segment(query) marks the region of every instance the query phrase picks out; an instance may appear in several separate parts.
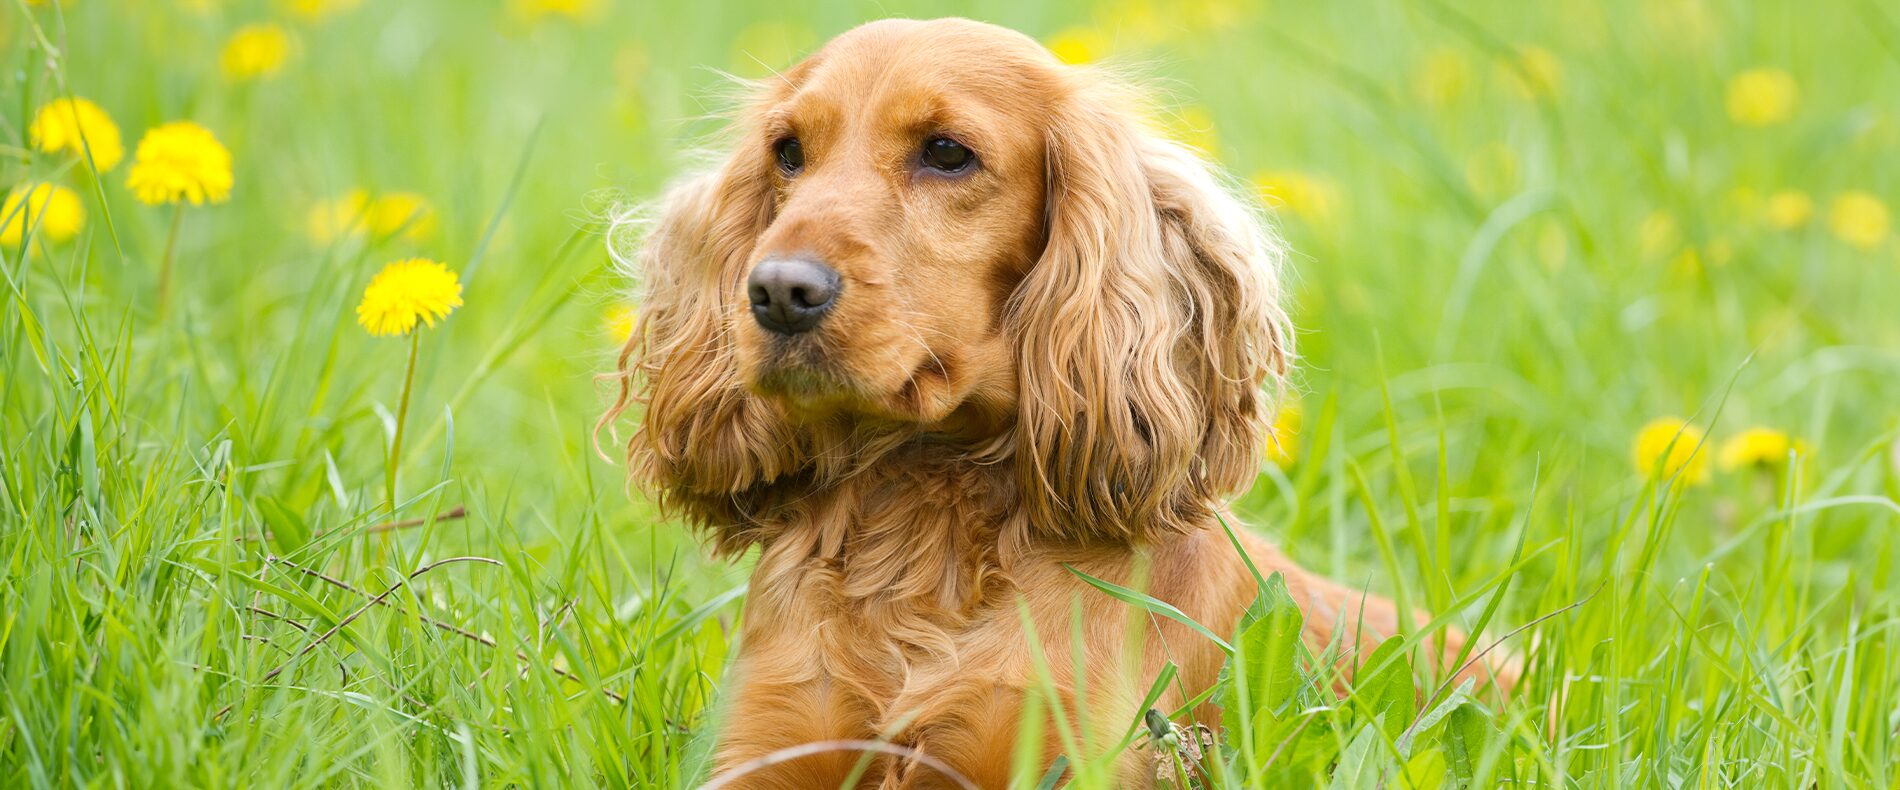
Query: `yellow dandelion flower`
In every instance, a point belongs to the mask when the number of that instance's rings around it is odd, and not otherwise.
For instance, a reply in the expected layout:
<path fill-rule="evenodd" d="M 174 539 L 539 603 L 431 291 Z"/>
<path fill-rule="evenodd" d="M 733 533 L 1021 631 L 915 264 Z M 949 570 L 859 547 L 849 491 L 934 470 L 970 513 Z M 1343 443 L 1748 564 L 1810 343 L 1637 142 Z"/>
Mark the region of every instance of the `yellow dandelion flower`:
<path fill-rule="evenodd" d="M 1699 50 L 1719 31 L 1720 26 L 1706 3 L 1701 0 L 1653 0 L 1642 4 L 1642 16 L 1652 31 L 1671 43 L 1672 49 L 1687 50 Z"/>
<path fill-rule="evenodd" d="M 1264 202 L 1277 211 L 1289 212 L 1309 222 L 1326 223 L 1334 217 L 1339 200 L 1339 189 L 1330 180 L 1298 171 L 1280 171 L 1262 171 L 1254 176 L 1253 181 Z"/>
<path fill-rule="evenodd" d="M 1659 258 L 1677 251 L 1682 242 L 1682 236 L 1680 227 L 1674 215 L 1666 210 L 1656 210 L 1646 215 L 1639 225 L 1637 233 L 1638 250 L 1645 259 Z"/>
<path fill-rule="evenodd" d="M 359 324 L 373 336 L 391 336 L 405 334 L 414 329 L 419 321 L 431 327 L 462 304 L 462 287 L 456 274 L 441 263 L 424 258 L 411 258 L 389 264 L 369 283 L 357 310 Z"/>
<path fill-rule="evenodd" d="M 1072 27 L 1058 32 L 1045 41 L 1045 45 L 1060 61 L 1073 65 L 1082 65 L 1097 61 L 1109 52 L 1111 44 L 1108 36 L 1099 29 L 1092 27 Z"/>
<path fill-rule="evenodd" d="M 1806 225 L 1812 216 L 1814 207 L 1812 198 L 1804 192 L 1796 190 L 1782 190 L 1770 195 L 1763 207 L 1763 221 L 1771 228 L 1778 230 L 1793 230 Z"/>
<path fill-rule="evenodd" d="M 1569 245 L 1569 234 L 1564 225 L 1555 221 L 1544 221 L 1540 226 L 1536 240 L 1536 250 L 1538 258 L 1548 271 L 1555 272 L 1563 269 L 1568 259 Z"/>
<path fill-rule="evenodd" d="M 1754 427 L 1741 432 L 1723 444 L 1718 457 L 1718 465 L 1725 471 L 1755 467 L 1773 468 L 1783 465 L 1791 454 L 1806 455 L 1805 443 L 1792 439 L 1784 432 L 1764 427 Z"/>
<path fill-rule="evenodd" d="M 512 6 L 516 15 L 531 22 L 536 22 L 552 16 L 564 17 L 577 21 L 591 21 L 599 18 L 603 13 L 607 4 L 606 0 L 513 0 Z"/>
<path fill-rule="evenodd" d="M 1471 77 L 1471 69 L 1467 58 L 1458 50 L 1447 48 L 1439 48 L 1427 54 L 1417 70 L 1414 81 L 1414 90 L 1417 96 L 1430 105 L 1441 106 L 1453 103 L 1466 93 Z"/>
<path fill-rule="evenodd" d="M 1303 411 L 1300 403 L 1295 400 L 1287 400 L 1281 404 L 1273 422 L 1265 448 L 1267 459 L 1283 469 L 1290 467 L 1299 457 L 1301 449 L 1300 434 L 1303 418 Z"/>
<path fill-rule="evenodd" d="M 617 344 L 623 344 L 631 338 L 637 326 L 638 316 L 637 310 L 633 305 L 623 304 L 612 308 L 608 311 L 603 325 L 605 333 Z"/>
<path fill-rule="evenodd" d="M 28 135 L 33 147 L 45 152 L 66 152 L 82 158 L 89 147 L 94 165 L 101 171 L 109 170 L 122 160 L 124 151 L 119 129 L 111 119 L 97 104 L 82 98 L 60 98 L 47 102 L 38 109 L 28 129 Z"/>
<path fill-rule="evenodd" d="M 1533 99 L 1553 97 L 1560 91 L 1562 83 L 1562 64 L 1556 55 L 1548 50 L 1537 46 L 1524 46 L 1519 48 L 1516 58 L 1508 70 L 1513 78 L 1513 83 L 1524 97 Z"/>
<path fill-rule="evenodd" d="M 0 245 L 14 247 L 20 244 L 28 227 L 33 228 L 33 238 L 63 242 L 76 236 L 83 228 L 86 217 L 84 206 L 78 195 L 68 188 L 53 184 L 41 183 L 27 187 L 17 187 L 10 191 L 0 207 Z"/>
<path fill-rule="evenodd" d="M 285 0 L 284 6 L 294 15 L 310 22 L 320 21 L 329 16 L 353 9 L 359 5 L 362 0 Z"/>
<path fill-rule="evenodd" d="M 369 194 L 363 189 L 354 189 L 336 198 L 319 202 L 311 207 L 307 213 L 305 225 L 306 232 L 313 241 L 319 244 L 328 244 L 346 236 L 358 234 L 363 230 L 364 215 L 369 204 Z"/>
<path fill-rule="evenodd" d="M 363 224 L 368 232 L 378 238 L 389 236 L 399 233 L 413 240 L 422 240 L 433 232 L 435 225 L 434 211 L 430 203 L 422 196 L 409 192 L 391 192 L 377 197 L 368 204 L 365 210 Z"/>
<path fill-rule="evenodd" d="M 1519 185 L 1519 157 L 1513 148 L 1503 142 L 1493 142 L 1483 146 L 1469 156 L 1465 165 L 1465 176 L 1468 184 L 1481 195 L 1499 197 L 1517 190 Z"/>
<path fill-rule="evenodd" d="M 1726 94 L 1727 113 L 1734 122 L 1747 126 L 1765 126 L 1783 123 L 1791 118 L 1799 95 L 1798 85 L 1792 75 L 1775 68 L 1757 68 L 1742 72 L 1729 81 Z"/>
<path fill-rule="evenodd" d="M 208 129 L 188 121 L 177 121 L 160 126 L 147 132 L 139 142 L 128 178 L 128 185 L 137 199 L 149 205 L 174 204 L 187 201 L 194 205 L 223 202 L 228 198 L 233 185 L 232 160 L 230 153 Z"/>
<path fill-rule="evenodd" d="M 245 25 L 235 31 L 226 42 L 221 55 L 221 68 L 226 78 L 237 81 L 265 78 L 275 75 L 281 70 L 290 53 L 291 41 L 289 33 L 280 26 L 268 23 Z"/>
<path fill-rule="evenodd" d="M 1676 417 L 1662 417 L 1651 421 L 1639 430 L 1634 441 L 1633 457 L 1636 468 L 1640 474 L 1659 480 L 1666 480 L 1677 476 L 1691 484 L 1701 484 L 1709 479 L 1707 455 L 1698 451 L 1705 435 L 1701 430 Z"/>
<path fill-rule="evenodd" d="M 1834 234 L 1843 241 L 1855 247 L 1867 250 L 1877 247 L 1887 238 L 1890 222 L 1888 209 L 1878 197 L 1866 191 L 1854 190 L 1837 195 L 1830 208 L 1829 225 Z"/>
<path fill-rule="evenodd" d="M 1723 267 L 1733 261 L 1735 252 L 1733 244 L 1725 237 L 1712 238 L 1705 246 L 1704 252 L 1710 264 L 1717 267 Z"/>

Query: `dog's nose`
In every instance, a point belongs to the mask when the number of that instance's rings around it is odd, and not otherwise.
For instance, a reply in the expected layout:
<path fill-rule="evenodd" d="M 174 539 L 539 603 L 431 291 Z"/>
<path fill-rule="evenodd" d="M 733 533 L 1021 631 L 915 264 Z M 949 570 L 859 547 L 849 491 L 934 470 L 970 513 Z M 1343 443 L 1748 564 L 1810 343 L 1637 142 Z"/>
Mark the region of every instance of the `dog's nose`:
<path fill-rule="evenodd" d="M 748 278 L 747 288 L 753 314 L 761 326 L 774 332 L 790 335 L 806 332 L 814 328 L 833 305 L 842 285 L 839 273 L 824 264 L 801 258 L 770 258 L 758 264 Z"/>

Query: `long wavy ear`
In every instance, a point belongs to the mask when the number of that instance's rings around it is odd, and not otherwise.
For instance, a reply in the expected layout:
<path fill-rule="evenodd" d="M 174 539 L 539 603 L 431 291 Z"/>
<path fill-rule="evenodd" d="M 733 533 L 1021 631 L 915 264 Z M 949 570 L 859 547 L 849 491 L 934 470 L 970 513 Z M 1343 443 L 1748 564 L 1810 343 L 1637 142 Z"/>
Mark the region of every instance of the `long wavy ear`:
<path fill-rule="evenodd" d="M 736 155 L 720 168 L 677 185 L 663 199 L 657 220 L 639 240 L 633 221 L 616 222 L 616 237 L 615 259 L 640 283 L 637 327 L 619 356 L 620 397 L 602 420 L 605 425 L 631 404 L 644 406 L 640 424 L 626 447 L 632 479 L 657 494 L 662 505 L 710 531 L 720 552 L 739 552 L 756 539 L 752 530 L 760 489 L 798 470 L 797 437 L 769 404 L 747 393 L 735 366 L 730 326 L 734 295 L 740 293 L 749 255 L 772 215 L 771 189 L 760 166 Z"/>
<path fill-rule="evenodd" d="M 1209 166 L 1190 150 L 1148 132 L 1127 114 L 1128 98 L 1109 86 L 1085 82 L 1058 106 L 1048 138 L 1048 231 L 1044 253 L 1012 297 L 1009 316 L 1018 346 L 1021 395 L 1014 447 L 1020 487 L 1032 526 L 1061 539 L 1137 542 L 1207 524 L 1219 500 L 1252 484 L 1272 406 L 1269 390 L 1285 371 L 1291 354 L 1289 327 L 1279 303 L 1280 246 L 1250 209 L 1222 186 Z"/>

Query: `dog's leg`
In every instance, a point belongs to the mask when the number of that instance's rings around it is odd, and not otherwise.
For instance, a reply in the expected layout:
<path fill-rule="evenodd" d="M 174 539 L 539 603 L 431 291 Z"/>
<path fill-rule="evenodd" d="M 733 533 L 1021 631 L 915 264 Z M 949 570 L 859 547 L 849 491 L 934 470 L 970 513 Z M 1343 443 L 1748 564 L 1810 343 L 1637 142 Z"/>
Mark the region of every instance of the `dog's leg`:
<path fill-rule="evenodd" d="M 1289 592 L 1304 613 L 1307 646 L 1316 651 L 1336 644 L 1342 661 L 1352 662 L 1354 657 L 1369 654 L 1381 642 L 1399 632 L 1399 611 L 1393 600 L 1344 585 L 1312 573 L 1294 563 L 1266 540 L 1241 532 L 1248 554 L 1263 574 L 1282 573 Z M 1521 661 L 1513 654 L 1500 650 L 1478 659 L 1478 645 L 1466 659 L 1468 665 L 1458 672 L 1458 680 L 1474 679 L 1479 689 L 1493 683 L 1500 692 L 1507 694 L 1516 686 L 1522 672 Z M 1448 627 L 1426 639 L 1426 646 L 1439 646 L 1436 670 L 1449 672 L 1470 638 L 1462 629 Z M 1410 619 L 1414 630 L 1432 621 L 1433 614 L 1415 608 Z"/>
<path fill-rule="evenodd" d="M 715 762 L 715 776 L 740 770 L 746 773 L 727 786 L 749 790 L 824 788 L 838 788 L 861 759 L 863 752 L 845 749 L 819 751 L 760 768 L 753 762 L 786 747 L 837 741 L 874 739 L 866 724 L 870 714 L 862 705 L 855 705 L 831 683 L 820 681 L 789 683 L 761 682 L 743 678 L 731 693 L 732 705 L 726 710 Z M 874 759 L 863 783 L 874 787 L 889 761 L 880 755 Z"/>

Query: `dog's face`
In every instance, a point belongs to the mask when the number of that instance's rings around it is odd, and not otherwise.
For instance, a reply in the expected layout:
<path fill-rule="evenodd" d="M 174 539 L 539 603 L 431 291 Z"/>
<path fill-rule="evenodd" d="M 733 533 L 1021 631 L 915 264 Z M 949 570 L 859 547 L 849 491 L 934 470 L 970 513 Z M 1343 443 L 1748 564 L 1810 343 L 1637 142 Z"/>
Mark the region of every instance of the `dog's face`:
<path fill-rule="evenodd" d="M 748 259 L 744 290 L 730 294 L 730 322 L 740 374 L 751 391 L 780 405 L 790 420 L 834 419 L 842 412 L 960 432 L 993 431 L 1015 404 L 1016 363 L 1002 325 L 1006 304 L 1044 244 L 1045 113 L 1036 73 L 1053 68 L 1038 46 L 1024 38 L 931 23 L 895 22 L 847 33 L 770 86 L 740 149 L 771 185 L 771 218 Z"/>
<path fill-rule="evenodd" d="M 1278 303 L 1278 245 L 1193 152 L 1148 132 L 1129 93 L 1093 72 L 1063 65 L 1025 35 L 965 20 L 890 20 L 848 31 L 800 65 L 760 83 L 734 125 L 735 137 L 723 165 L 671 191 L 632 265 L 643 284 L 639 327 L 621 356 L 621 401 L 644 404 L 643 424 L 628 446 L 634 474 L 734 549 L 758 538 L 776 503 L 795 502 L 912 441 L 1013 472 L 1015 492 L 1032 527 L 1065 538 L 1128 540 L 1205 523 L 1215 499 L 1252 481 L 1271 404 L 1264 391 L 1285 367 L 1288 335 Z"/>

